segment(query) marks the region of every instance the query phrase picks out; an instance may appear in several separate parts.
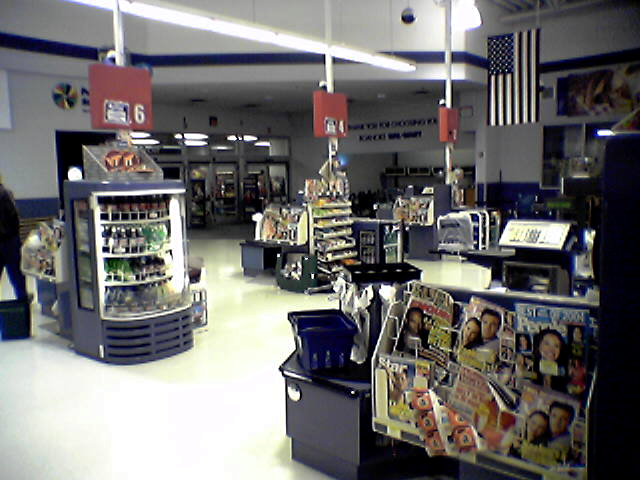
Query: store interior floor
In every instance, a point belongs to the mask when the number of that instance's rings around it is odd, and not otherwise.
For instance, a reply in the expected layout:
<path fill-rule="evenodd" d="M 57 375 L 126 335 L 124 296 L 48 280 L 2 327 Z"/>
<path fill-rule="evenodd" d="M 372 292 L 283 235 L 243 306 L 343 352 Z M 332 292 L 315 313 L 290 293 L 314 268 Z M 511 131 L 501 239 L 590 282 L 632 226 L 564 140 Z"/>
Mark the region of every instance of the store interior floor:
<path fill-rule="evenodd" d="M 57 335 L 55 319 L 34 311 L 32 339 L 0 342 L 0 479 L 9 480 L 203 479 L 208 478 L 237 479 L 262 478 L 308 480 L 328 479 L 325 475 L 290 459 L 290 442 L 285 433 L 284 381 L 277 368 L 295 348 L 287 316 L 288 311 L 337 307 L 337 301 L 330 301 L 326 292 L 310 295 L 292 293 L 278 289 L 273 276 L 246 277 L 242 275 L 239 242 L 252 236 L 252 226 L 218 227 L 189 232 L 191 255 L 203 257 L 206 266 L 209 325 L 196 330 L 194 349 L 170 358 L 133 366 L 108 365 L 76 354 L 67 340 Z M 478 286 L 487 281 L 487 270 L 451 259 L 438 262 L 408 261 L 423 269 L 423 279 L 432 283 Z M 5 273 L 0 284 L 0 299 L 13 298 Z"/>

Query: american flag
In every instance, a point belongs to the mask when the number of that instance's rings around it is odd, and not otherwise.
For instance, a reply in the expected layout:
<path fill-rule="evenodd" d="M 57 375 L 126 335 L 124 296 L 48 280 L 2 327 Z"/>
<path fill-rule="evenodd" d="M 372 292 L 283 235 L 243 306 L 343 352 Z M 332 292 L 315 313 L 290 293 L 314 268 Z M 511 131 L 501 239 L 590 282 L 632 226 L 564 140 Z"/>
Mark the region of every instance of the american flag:
<path fill-rule="evenodd" d="M 539 118 L 539 28 L 525 31 L 496 36 L 488 37 L 488 59 L 489 63 L 488 78 L 488 125 L 495 126 L 537 122 Z"/>

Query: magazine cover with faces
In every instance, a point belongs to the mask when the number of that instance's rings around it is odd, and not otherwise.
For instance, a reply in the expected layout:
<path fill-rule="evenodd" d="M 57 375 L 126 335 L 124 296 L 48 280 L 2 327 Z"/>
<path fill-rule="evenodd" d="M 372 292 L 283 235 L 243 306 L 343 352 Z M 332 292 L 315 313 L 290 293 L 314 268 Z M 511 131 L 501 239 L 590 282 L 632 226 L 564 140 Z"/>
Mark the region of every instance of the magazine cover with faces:
<path fill-rule="evenodd" d="M 553 391 L 534 384 L 528 384 L 523 387 L 519 409 L 518 435 L 514 441 L 510 454 L 528 461 L 549 467 L 578 467 L 584 465 L 586 428 L 584 421 L 578 418 L 580 402 L 568 395 Z"/>
<path fill-rule="evenodd" d="M 446 291 L 435 288 L 428 287 L 419 282 L 413 282 L 411 286 L 411 292 L 398 337 L 394 350 L 400 352 L 434 361 L 443 367 L 447 365 L 452 348 L 452 332 L 454 308 L 453 298 Z"/>
<path fill-rule="evenodd" d="M 380 381 L 383 391 L 386 387 L 388 401 L 386 405 L 382 405 L 375 414 L 379 417 L 391 419 L 395 422 L 400 422 L 407 425 L 401 427 L 403 431 L 418 434 L 419 401 L 418 397 L 428 390 L 430 374 L 430 364 L 424 361 L 412 359 L 404 359 L 381 354 L 376 371 L 376 382 Z"/>
<path fill-rule="evenodd" d="M 532 304 L 518 303 L 516 307 L 517 324 L 516 329 L 516 377 L 521 380 L 528 380 L 536 384 L 567 394 L 584 401 L 588 393 L 587 362 L 591 332 L 589 314 L 588 310 L 550 307 Z"/>
<path fill-rule="evenodd" d="M 459 331 L 457 344 L 455 348 L 457 363 L 486 372 L 495 372 L 499 364 L 513 365 L 515 361 L 515 331 L 513 327 L 513 314 L 505 309 L 474 295 L 464 309 L 463 320 Z"/>

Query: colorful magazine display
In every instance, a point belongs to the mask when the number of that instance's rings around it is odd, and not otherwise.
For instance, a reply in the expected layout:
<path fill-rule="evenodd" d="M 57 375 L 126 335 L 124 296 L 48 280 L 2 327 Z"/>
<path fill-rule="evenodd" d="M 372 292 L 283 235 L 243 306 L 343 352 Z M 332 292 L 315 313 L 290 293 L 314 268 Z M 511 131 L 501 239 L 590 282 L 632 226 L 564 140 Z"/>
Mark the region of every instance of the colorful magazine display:
<path fill-rule="evenodd" d="M 420 357 L 437 362 L 440 366 L 446 366 L 452 347 L 452 331 L 454 302 L 450 294 L 442 290 L 428 287 L 418 282 L 413 282 L 411 290 L 411 296 L 404 317 L 396 345 L 395 350 L 399 352 L 412 353 Z"/>
<path fill-rule="evenodd" d="M 582 400 L 587 389 L 587 356 L 590 332 L 590 322 L 588 310 L 549 307 L 532 304 L 516 304 L 517 326 L 516 376 L 557 391 L 568 394 Z"/>
<path fill-rule="evenodd" d="M 531 462 L 550 467 L 565 466 L 580 466 L 584 460 L 584 438 L 585 434 L 584 421 L 578 419 L 580 406 L 579 402 L 570 396 L 551 391 L 539 386 L 531 384 L 523 387 L 519 411 L 520 418 L 519 427 L 519 434 L 511 450 L 511 454 Z"/>
<path fill-rule="evenodd" d="M 379 354 L 375 372 L 374 405 L 374 425 L 384 425 L 383 433 L 424 447 L 430 455 L 473 456 L 480 451 L 488 451 L 527 462 L 538 472 L 548 469 L 562 475 L 580 476 L 585 474 L 587 433 L 585 408 L 593 377 L 589 372 L 589 360 L 595 351 L 592 344 L 597 331 L 587 309 L 552 307 L 536 304 L 516 303 L 514 313 L 475 295 L 465 305 L 457 305 L 446 291 L 413 282 L 406 297 L 404 315 L 395 335 L 394 347 L 385 354 Z M 459 313 L 460 322 L 453 328 L 454 313 Z"/>
<path fill-rule="evenodd" d="M 456 356 L 458 363 L 485 372 L 494 372 L 500 363 L 513 364 L 515 360 L 515 332 L 513 326 L 513 314 L 501 307 L 474 296 L 470 301 L 464 312 L 464 320 L 461 327 L 456 348 Z"/>

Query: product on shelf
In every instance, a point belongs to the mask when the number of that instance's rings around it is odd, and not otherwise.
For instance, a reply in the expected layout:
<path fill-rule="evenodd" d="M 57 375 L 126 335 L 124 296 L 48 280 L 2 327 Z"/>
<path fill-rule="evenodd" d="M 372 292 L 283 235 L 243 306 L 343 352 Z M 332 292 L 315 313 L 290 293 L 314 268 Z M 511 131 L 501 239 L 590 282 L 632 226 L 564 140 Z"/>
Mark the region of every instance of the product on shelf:
<path fill-rule="evenodd" d="M 55 280 L 56 274 L 56 258 L 59 254 L 64 234 L 62 222 L 56 221 L 52 223 L 40 222 L 37 229 L 31 231 L 23 243 L 21 254 L 21 270 L 26 274 L 51 280 Z"/>
<path fill-rule="evenodd" d="M 303 207 L 273 205 L 269 205 L 265 210 L 260 221 L 260 240 L 269 242 L 269 241 L 289 243 L 298 245 L 306 243 L 306 230 L 307 214 Z"/>
<path fill-rule="evenodd" d="M 103 160 L 104 165 L 109 172 L 118 171 L 122 172 L 151 173 L 155 171 L 144 166 L 138 154 L 134 152 L 123 150 L 111 150 L 104 155 Z"/>

